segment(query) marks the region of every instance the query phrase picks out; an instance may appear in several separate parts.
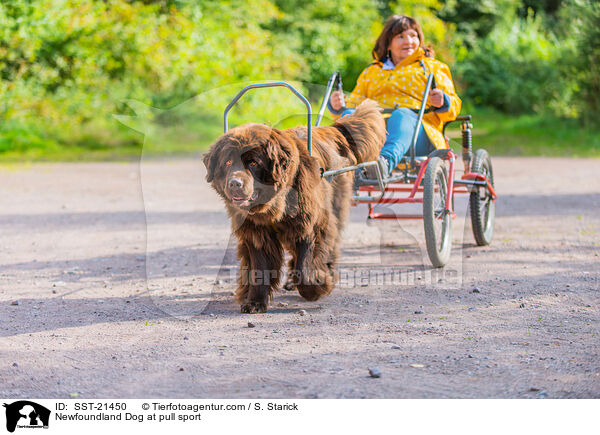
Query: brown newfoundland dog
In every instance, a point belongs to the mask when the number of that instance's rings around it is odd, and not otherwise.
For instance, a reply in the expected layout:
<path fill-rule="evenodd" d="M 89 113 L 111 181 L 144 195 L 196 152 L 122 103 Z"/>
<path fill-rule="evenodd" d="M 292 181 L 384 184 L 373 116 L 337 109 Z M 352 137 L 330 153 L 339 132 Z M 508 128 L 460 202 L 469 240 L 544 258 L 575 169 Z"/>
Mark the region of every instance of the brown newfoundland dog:
<path fill-rule="evenodd" d="M 334 178 L 331 182 L 321 178 L 321 170 L 337 169 L 365 161 L 376 160 L 386 135 L 385 122 L 375 102 L 367 101 L 361 104 L 353 114 L 340 119 L 331 126 L 313 128 L 313 157 L 308 154 L 306 126 L 283 131 L 260 124 L 248 124 L 231 129 L 218 140 L 204 157 L 207 173 L 206 179 L 223 199 L 238 241 L 237 254 L 241 261 L 236 297 L 243 313 L 266 312 L 269 299 L 279 286 L 285 250 L 291 254 L 286 286 L 295 286 L 305 299 L 313 301 L 330 292 L 336 281 L 335 265 L 338 257 L 341 232 L 349 211 L 352 192 L 353 173 L 349 172 Z"/>

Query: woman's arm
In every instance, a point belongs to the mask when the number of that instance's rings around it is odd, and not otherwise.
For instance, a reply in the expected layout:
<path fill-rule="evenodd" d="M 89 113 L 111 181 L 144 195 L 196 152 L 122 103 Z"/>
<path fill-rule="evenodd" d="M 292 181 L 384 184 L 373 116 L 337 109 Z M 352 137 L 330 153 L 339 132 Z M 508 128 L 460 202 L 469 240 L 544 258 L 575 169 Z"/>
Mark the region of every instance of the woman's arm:
<path fill-rule="evenodd" d="M 456 119 L 456 118 L 460 112 L 462 102 L 456 93 L 454 85 L 452 80 L 450 71 L 447 65 L 441 62 L 437 62 L 434 71 L 436 84 L 438 89 L 444 92 L 444 99 L 443 110 L 434 111 L 443 122 L 447 122 Z M 448 107 L 446 108 L 446 103 L 448 103 Z"/>

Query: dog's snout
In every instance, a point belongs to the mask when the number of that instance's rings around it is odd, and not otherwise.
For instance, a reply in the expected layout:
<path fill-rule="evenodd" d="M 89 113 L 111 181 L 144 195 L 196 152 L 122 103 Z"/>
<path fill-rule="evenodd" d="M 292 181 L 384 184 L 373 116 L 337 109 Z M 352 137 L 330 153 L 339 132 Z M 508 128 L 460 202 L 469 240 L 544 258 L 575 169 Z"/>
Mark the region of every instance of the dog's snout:
<path fill-rule="evenodd" d="M 229 188 L 232 189 L 241 189 L 243 186 L 243 181 L 239 178 L 231 178 L 229 182 Z"/>

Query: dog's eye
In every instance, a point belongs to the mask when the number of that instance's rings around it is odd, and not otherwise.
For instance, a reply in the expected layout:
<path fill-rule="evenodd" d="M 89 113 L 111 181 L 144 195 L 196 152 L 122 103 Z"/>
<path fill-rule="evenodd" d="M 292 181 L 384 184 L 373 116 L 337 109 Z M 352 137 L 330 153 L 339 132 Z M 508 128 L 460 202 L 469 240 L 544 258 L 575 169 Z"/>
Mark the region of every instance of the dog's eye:
<path fill-rule="evenodd" d="M 258 166 L 258 163 L 254 161 L 250 161 L 252 162 L 249 162 L 248 166 L 253 168 Z"/>
<path fill-rule="evenodd" d="M 225 164 L 227 166 L 231 166 L 232 164 L 232 160 L 228 160 Z"/>

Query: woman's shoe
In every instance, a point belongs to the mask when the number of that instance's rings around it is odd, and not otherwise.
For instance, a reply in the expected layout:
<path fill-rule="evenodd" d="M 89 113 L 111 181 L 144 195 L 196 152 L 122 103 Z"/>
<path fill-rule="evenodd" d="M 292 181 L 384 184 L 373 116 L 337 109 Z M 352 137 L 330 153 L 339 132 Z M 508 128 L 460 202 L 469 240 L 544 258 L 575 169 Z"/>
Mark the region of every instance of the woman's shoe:
<path fill-rule="evenodd" d="M 377 166 L 379 167 L 381 175 L 383 179 L 387 178 L 389 175 L 389 165 L 388 161 L 384 157 L 380 156 L 378 160 Z M 375 165 L 365 167 L 368 179 L 373 180 L 377 180 L 377 170 Z"/>

